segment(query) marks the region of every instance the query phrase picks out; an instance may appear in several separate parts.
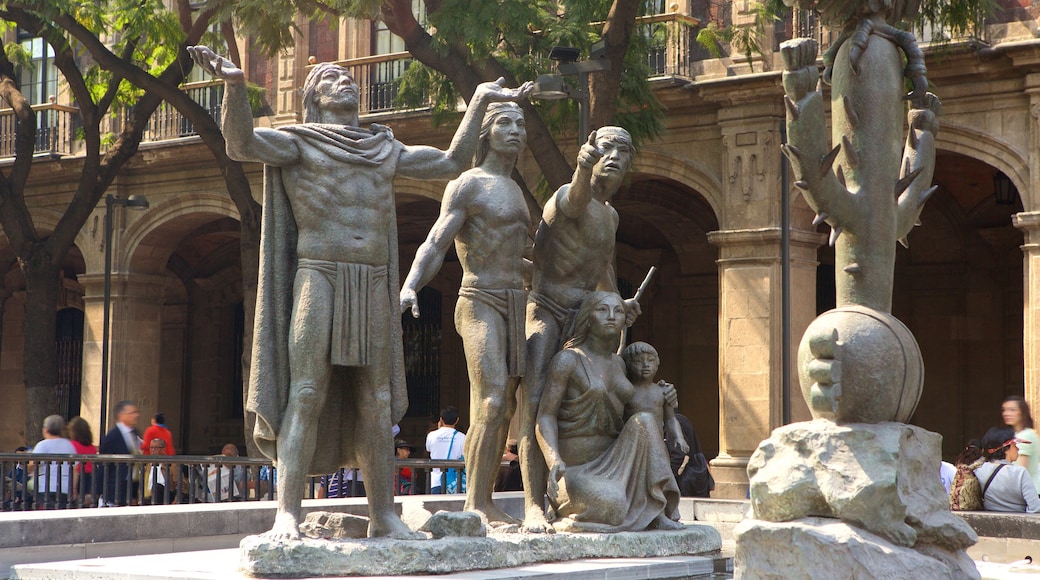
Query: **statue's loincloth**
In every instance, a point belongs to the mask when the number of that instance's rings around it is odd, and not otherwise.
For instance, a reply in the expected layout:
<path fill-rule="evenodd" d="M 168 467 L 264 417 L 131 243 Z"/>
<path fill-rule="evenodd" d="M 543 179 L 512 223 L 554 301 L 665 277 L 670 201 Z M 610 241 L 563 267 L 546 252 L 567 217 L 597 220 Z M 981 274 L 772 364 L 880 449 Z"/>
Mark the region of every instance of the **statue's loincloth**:
<path fill-rule="evenodd" d="M 528 296 L 528 300 L 536 305 L 549 314 L 555 321 L 560 332 L 561 341 L 568 339 L 573 333 L 574 320 L 580 306 L 580 300 L 572 306 L 565 306 L 552 299 L 547 296 L 536 291 L 532 290 Z"/>
<path fill-rule="evenodd" d="M 368 366 L 370 354 L 369 332 L 374 324 L 387 324 L 383 318 L 388 314 L 387 267 L 300 258 L 298 262 L 298 270 L 309 270 L 322 274 L 334 288 L 333 312 L 330 355 L 332 364 L 343 366 Z"/>
<path fill-rule="evenodd" d="M 527 293 L 521 289 L 497 289 L 493 290 L 469 287 L 460 287 L 458 296 L 460 300 L 467 300 L 481 303 L 490 307 L 503 317 L 506 325 L 506 335 L 507 339 L 506 352 L 507 376 L 516 377 L 524 375 L 526 352 L 526 337 L 525 330 Z"/>

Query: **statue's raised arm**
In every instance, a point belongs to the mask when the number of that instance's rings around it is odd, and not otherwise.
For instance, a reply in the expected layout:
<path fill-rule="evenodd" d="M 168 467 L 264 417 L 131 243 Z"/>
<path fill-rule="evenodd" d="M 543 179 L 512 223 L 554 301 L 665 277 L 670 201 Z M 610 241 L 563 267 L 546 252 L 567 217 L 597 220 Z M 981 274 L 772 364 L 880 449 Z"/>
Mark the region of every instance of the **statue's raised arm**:
<path fill-rule="evenodd" d="M 271 165 L 283 167 L 295 163 L 299 157 L 299 151 L 293 139 L 286 134 L 267 129 L 254 129 L 252 110 L 248 101 L 244 72 L 229 60 L 216 54 L 213 50 L 205 46 L 187 46 L 187 50 L 196 64 L 213 76 L 225 81 L 225 91 L 221 127 L 226 143 L 227 156 L 237 161 L 260 161 Z"/>
<path fill-rule="evenodd" d="M 210 74 L 225 81 L 226 83 L 245 84 L 245 76 L 243 71 L 230 61 L 214 53 L 209 47 L 198 45 L 186 47 L 188 52 L 197 65 Z"/>

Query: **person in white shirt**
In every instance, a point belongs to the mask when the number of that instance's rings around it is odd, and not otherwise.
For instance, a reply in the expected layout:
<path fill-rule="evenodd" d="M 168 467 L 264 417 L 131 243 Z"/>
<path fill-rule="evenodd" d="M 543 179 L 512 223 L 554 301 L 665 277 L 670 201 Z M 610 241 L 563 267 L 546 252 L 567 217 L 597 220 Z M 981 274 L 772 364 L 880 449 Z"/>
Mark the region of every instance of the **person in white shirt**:
<path fill-rule="evenodd" d="M 47 509 L 66 508 L 72 477 L 72 465 L 66 461 L 51 461 L 40 464 L 30 461 L 28 471 L 37 473 L 35 484 L 43 507 Z M 76 449 L 70 440 L 62 436 L 65 424 L 63 417 L 59 415 L 52 415 L 45 418 L 42 429 L 43 440 L 36 444 L 31 453 L 64 454 L 76 454 Z"/>
<path fill-rule="evenodd" d="M 458 409 L 450 405 L 441 411 L 438 428 L 427 435 L 426 448 L 431 459 L 462 459 L 464 453 L 465 435 L 456 429 L 459 419 Z M 431 494 L 437 494 L 444 493 L 443 485 L 442 470 L 436 468 L 431 471 Z"/>

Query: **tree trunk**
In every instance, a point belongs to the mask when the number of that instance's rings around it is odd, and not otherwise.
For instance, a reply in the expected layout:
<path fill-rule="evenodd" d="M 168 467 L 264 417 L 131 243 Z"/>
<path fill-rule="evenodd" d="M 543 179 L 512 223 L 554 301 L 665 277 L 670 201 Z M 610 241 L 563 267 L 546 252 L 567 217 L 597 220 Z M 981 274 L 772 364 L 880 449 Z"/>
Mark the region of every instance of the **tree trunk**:
<path fill-rule="evenodd" d="M 248 390 L 257 286 L 258 280 L 260 229 L 259 210 L 243 215 L 240 237 L 240 252 L 244 317 L 243 350 L 242 357 L 243 401 L 248 402 Z M 244 414 L 244 432 L 247 457 L 260 459 L 261 455 L 252 436 L 256 415 L 246 410 Z M 248 192 L 248 182 L 245 188 Z"/>
<path fill-rule="evenodd" d="M 28 445 L 39 440 L 44 418 L 59 411 L 55 388 L 57 380 L 55 339 L 56 333 L 56 308 L 60 278 L 60 267 L 37 245 L 22 266 L 26 287 L 23 369 L 23 379 L 26 391 L 25 436 Z"/>

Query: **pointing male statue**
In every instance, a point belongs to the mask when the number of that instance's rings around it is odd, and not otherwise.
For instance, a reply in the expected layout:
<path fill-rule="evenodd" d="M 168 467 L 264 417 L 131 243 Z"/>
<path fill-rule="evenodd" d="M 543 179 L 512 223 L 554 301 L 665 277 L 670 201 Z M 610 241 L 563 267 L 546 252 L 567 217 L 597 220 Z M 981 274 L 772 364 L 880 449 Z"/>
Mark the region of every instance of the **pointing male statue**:
<path fill-rule="evenodd" d="M 386 126 L 358 127 L 359 88 L 348 69 L 326 62 L 313 68 L 304 83 L 305 123 L 276 129 L 254 128 L 242 71 L 206 47 L 189 47 L 195 62 L 226 83 L 223 130 L 231 159 L 266 163 L 259 281 L 247 408 L 258 415 L 254 437 L 262 452 L 276 461 L 279 476 L 276 520 L 267 536 L 272 539 L 298 539 L 301 503 L 307 474 L 328 474 L 343 466 L 360 467 L 365 477 L 369 508 L 369 536 L 415 539 L 425 536 L 410 530 L 394 512 L 392 427 L 404 414 L 408 402 L 404 379 L 398 289 L 398 254 L 392 181 L 395 176 L 450 180 L 467 168 L 475 150 L 481 120 L 489 102 L 523 99 L 530 90 L 529 83 L 518 89 L 504 89 L 501 82 L 479 84 L 447 152 L 425 146 L 406 146 L 396 140 Z"/>
<path fill-rule="evenodd" d="M 430 281 L 439 269 L 453 240 L 464 272 L 454 315 L 457 330 L 462 338 L 470 380 L 471 424 L 465 442 L 468 482 L 465 510 L 480 513 L 490 524 L 520 523 L 492 503 L 492 493 L 509 427 L 515 408 L 515 394 L 524 369 L 525 348 L 524 317 L 526 294 L 524 287 L 525 256 L 528 252 L 530 215 L 521 188 L 509 177 L 527 141 L 523 111 L 513 102 L 490 104 L 483 121 L 475 167 L 447 185 L 439 217 L 417 254 L 401 291 L 402 310 L 409 308 L 418 317 L 417 291 Z"/>

